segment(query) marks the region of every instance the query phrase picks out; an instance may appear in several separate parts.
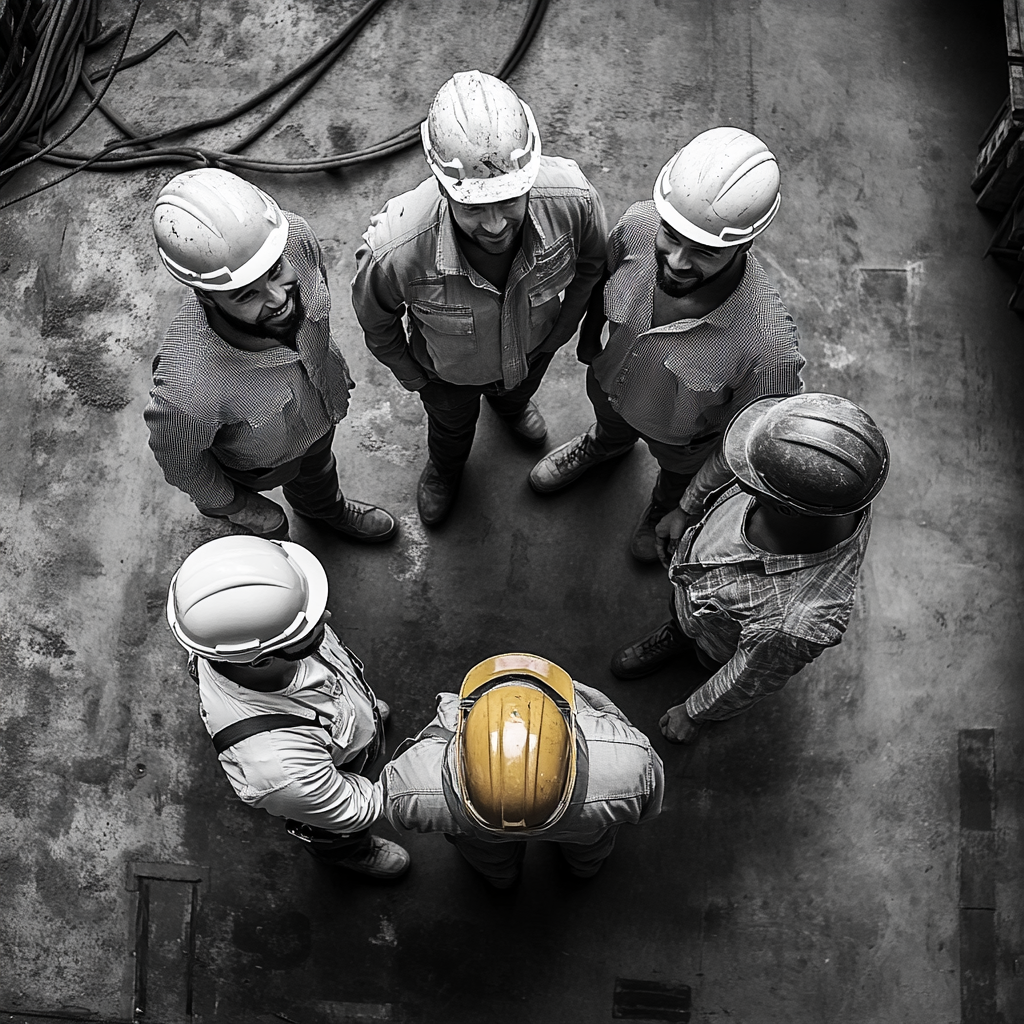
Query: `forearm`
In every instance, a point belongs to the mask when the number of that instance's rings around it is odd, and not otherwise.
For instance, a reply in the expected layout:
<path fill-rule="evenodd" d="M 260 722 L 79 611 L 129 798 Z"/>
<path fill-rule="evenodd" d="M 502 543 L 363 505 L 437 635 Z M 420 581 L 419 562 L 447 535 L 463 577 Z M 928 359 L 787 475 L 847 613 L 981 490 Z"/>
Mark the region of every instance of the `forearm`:
<path fill-rule="evenodd" d="M 383 799 L 381 786 L 362 776 L 339 771 L 330 765 L 316 778 L 297 781 L 258 800 L 254 804 L 271 814 L 296 820 L 329 831 L 346 834 L 357 832 L 372 826 L 382 815 Z"/>
<path fill-rule="evenodd" d="M 704 502 L 712 494 L 728 484 L 735 478 L 726 461 L 720 440 L 688 485 L 680 501 L 680 508 L 690 516 L 703 516 L 705 509 Z"/>
<path fill-rule="evenodd" d="M 740 713 L 761 699 L 779 690 L 797 673 L 823 650 L 822 646 L 774 632 L 757 637 L 743 637 L 732 659 L 724 665 L 702 686 L 688 698 L 684 705 L 687 715 L 695 721 L 726 719 Z"/>

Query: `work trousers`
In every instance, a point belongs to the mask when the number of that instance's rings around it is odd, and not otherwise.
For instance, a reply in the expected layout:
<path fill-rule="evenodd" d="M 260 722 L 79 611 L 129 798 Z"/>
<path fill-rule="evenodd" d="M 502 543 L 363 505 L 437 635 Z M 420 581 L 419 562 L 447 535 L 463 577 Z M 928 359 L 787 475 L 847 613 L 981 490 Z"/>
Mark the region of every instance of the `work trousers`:
<path fill-rule="evenodd" d="M 690 481 L 713 450 L 720 436 L 713 434 L 692 439 L 692 443 L 687 445 L 674 445 L 656 440 L 643 434 L 631 425 L 612 407 L 609 397 L 599 384 L 592 368 L 588 368 L 586 381 L 587 393 L 595 412 L 596 424 L 591 429 L 590 451 L 599 455 L 617 454 L 642 439 L 658 462 L 660 470 L 652 494 L 652 503 L 667 511 L 678 504 Z"/>
<path fill-rule="evenodd" d="M 240 470 L 225 466 L 221 467 L 225 475 L 239 487 L 249 492 L 264 492 L 282 486 L 285 497 L 296 511 L 312 518 L 323 518 L 331 515 L 344 500 L 339 481 L 336 461 L 332 449 L 335 429 L 332 425 L 330 430 L 299 456 L 279 466 L 267 469 Z M 217 509 L 200 509 L 205 515 L 221 518 L 238 510 L 245 502 L 234 503 L 230 506 Z"/>
<path fill-rule="evenodd" d="M 433 379 L 418 391 L 428 418 L 428 449 L 431 461 L 441 476 L 449 482 L 457 481 L 469 456 L 480 411 L 480 397 L 484 397 L 498 416 L 507 423 L 515 424 L 538 389 L 554 353 L 538 351 L 530 354 L 528 374 L 516 388 L 506 390 L 500 381 L 482 385 L 461 385 Z"/>
<path fill-rule="evenodd" d="M 504 842 L 489 842 L 465 836 L 456 836 L 445 834 L 445 838 L 456 847 L 464 858 L 473 868 L 500 887 L 507 887 L 516 879 L 521 869 L 529 840 L 511 840 Z M 560 842 L 556 843 L 572 874 L 580 877 L 590 877 L 596 874 L 613 849 L 619 825 L 613 825 L 596 842 L 587 844 Z"/>

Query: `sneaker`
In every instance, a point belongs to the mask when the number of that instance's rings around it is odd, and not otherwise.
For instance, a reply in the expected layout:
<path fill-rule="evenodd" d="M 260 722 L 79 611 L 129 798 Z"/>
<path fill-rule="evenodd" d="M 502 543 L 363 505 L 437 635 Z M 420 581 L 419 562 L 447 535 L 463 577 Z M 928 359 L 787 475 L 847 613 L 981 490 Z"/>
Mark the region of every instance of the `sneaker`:
<path fill-rule="evenodd" d="M 674 621 L 667 621 L 647 635 L 616 651 L 611 660 L 611 672 L 621 680 L 637 679 L 649 675 L 683 655 L 694 653 L 694 644 L 680 629 Z"/>
<path fill-rule="evenodd" d="M 527 404 L 520 417 L 514 422 L 508 424 L 509 428 L 522 443 L 530 447 L 538 447 L 544 444 L 548 433 L 545 421 L 535 403 L 531 400 Z"/>
<path fill-rule="evenodd" d="M 633 557 L 637 560 L 644 563 L 656 563 L 660 561 L 657 550 L 657 541 L 655 529 L 658 523 L 671 509 L 657 504 L 652 500 L 643 511 L 631 538 L 630 551 Z"/>
<path fill-rule="evenodd" d="M 333 866 L 347 869 L 356 873 L 379 879 L 392 879 L 401 876 L 409 869 L 411 861 L 409 854 L 403 847 L 392 841 L 375 836 L 369 836 L 369 847 L 358 855 L 333 861 Z"/>
<path fill-rule="evenodd" d="M 607 455 L 595 455 L 590 448 L 592 439 L 589 432 L 574 438 L 549 452 L 534 467 L 529 476 L 529 484 L 537 493 L 550 493 L 566 487 L 577 479 L 588 469 L 597 464 L 626 454 L 632 450 L 633 444 Z"/>
<path fill-rule="evenodd" d="M 459 481 L 450 481 L 440 474 L 431 460 L 428 460 L 419 480 L 417 490 L 417 507 L 421 521 L 428 526 L 438 525 L 445 520 L 451 511 L 458 493 Z"/>
<path fill-rule="evenodd" d="M 349 499 L 345 499 L 337 510 L 328 516 L 319 517 L 303 516 L 326 525 L 348 539 L 362 543 L 381 543 L 392 540 L 398 532 L 398 524 L 393 516 L 385 510 L 373 505 Z"/>

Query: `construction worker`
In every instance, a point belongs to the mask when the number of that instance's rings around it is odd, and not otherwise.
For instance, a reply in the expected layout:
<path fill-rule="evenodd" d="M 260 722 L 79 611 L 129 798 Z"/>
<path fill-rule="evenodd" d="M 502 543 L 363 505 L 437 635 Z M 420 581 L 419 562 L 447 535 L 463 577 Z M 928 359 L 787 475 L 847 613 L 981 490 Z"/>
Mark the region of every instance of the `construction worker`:
<path fill-rule="evenodd" d="M 300 544 L 233 535 L 210 541 L 189 554 L 170 583 L 166 616 L 175 639 L 189 654 L 189 672 L 198 683 L 201 715 L 232 788 L 243 802 L 286 819 L 286 828 L 320 862 L 377 878 L 394 879 L 408 870 L 409 856 L 399 844 L 368 833 L 382 813 L 382 791 L 365 774 L 384 748 L 383 724 L 390 711 L 365 682 L 361 663 L 327 624 L 328 581 L 322 564 Z"/>
<path fill-rule="evenodd" d="M 734 413 L 754 399 L 769 394 L 796 394 L 802 390 L 798 331 L 751 249 L 752 241 L 768 227 L 780 206 L 780 175 L 776 159 L 761 140 L 738 128 L 718 127 L 698 135 L 667 162 L 656 179 L 653 200 L 631 206 L 610 233 L 603 315 L 592 309 L 581 329 L 580 359 L 590 362 L 586 387 L 597 420 L 589 430 L 552 450 L 536 464 L 528 480 L 535 491 L 547 494 L 569 485 L 595 464 L 626 454 L 641 437 L 659 463 L 660 472 L 629 543 L 633 556 L 643 562 L 657 562 L 654 527 L 679 501 L 690 479 L 719 444 L 722 431 Z M 608 344 L 601 352 L 600 335 L 605 316 L 609 324 Z"/>
<path fill-rule="evenodd" d="M 154 387 L 144 415 L 150 431 L 150 445 L 169 482 L 190 495 L 200 512 L 266 538 L 287 538 L 289 523 L 282 507 L 260 493 L 280 486 L 296 513 L 327 526 L 349 540 L 371 543 L 388 541 L 398 533 L 395 519 L 385 510 L 342 496 L 332 446 L 336 423 L 346 416 L 352 383 L 345 360 L 332 337 L 329 320 L 331 302 L 321 248 L 309 225 L 295 214 L 284 212 L 270 196 L 234 174 L 209 167 L 178 174 L 163 187 L 153 210 L 153 223 L 159 255 L 173 279 L 193 289 L 169 328 L 153 362 Z"/>
<path fill-rule="evenodd" d="M 624 680 L 640 678 L 683 656 L 694 657 L 714 674 L 684 702 L 668 709 L 660 722 L 663 734 L 673 742 L 692 743 L 702 722 L 730 718 L 778 689 L 825 649 L 839 644 L 847 627 L 869 535 L 872 502 L 885 482 L 890 457 L 883 435 L 869 415 L 845 398 L 827 394 L 760 398 L 738 413 L 726 430 L 722 450 L 699 470 L 677 507 L 657 526 L 661 554 L 672 557 L 668 575 L 674 586 L 673 617 L 652 632 L 615 652 L 612 673 Z"/>
<path fill-rule="evenodd" d="M 382 773 L 387 818 L 396 828 L 426 833 L 441 832 L 494 888 L 506 889 L 518 882 L 528 840 L 540 839 L 557 843 L 570 873 L 583 879 L 595 875 L 612 850 L 620 824 L 641 822 L 660 814 L 664 786 L 663 765 L 647 739 L 603 693 L 574 681 L 561 667 L 533 654 L 511 653 L 486 659 L 467 672 L 459 694 L 439 693 L 436 717 L 414 738 L 405 742 Z"/>
<path fill-rule="evenodd" d="M 532 399 L 555 351 L 572 338 L 604 268 L 606 225 L 600 196 L 572 160 L 541 156 L 541 141 L 532 111 L 504 82 L 476 70 L 457 74 L 440 88 L 420 129 L 431 178 L 389 202 L 372 220 L 356 256 L 358 268 L 353 283 L 353 303 L 370 351 L 391 370 L 404 389 L 419 392 L 427 418 L 429 458 L 418 483 L 417 501 L 420 517 L 427 526 L 441 523 L 451 511 L 474 437 L 482 395 L 515 436 L 527 446 L 543 446 L 548 428 Z M 402 326 L 408 314 L 408 338 Z"/>

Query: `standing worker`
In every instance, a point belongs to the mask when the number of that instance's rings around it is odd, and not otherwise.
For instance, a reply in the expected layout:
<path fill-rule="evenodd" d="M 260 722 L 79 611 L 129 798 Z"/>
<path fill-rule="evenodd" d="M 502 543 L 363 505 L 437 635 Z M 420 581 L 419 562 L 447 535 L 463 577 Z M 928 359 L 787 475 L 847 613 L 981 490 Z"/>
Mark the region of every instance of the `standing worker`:
<path fill-rule="evenodd" d="M 606 225 L 600 196 L 572 160 L 541 156 L 541 142 L 532 111 L 504 82 L 475 70 L 457 74 L 440 88 L 421 127 L 423 147 L 433 175 L 414 189 L 389 201 L 371 223 L 356 254 L 358 268 L 353 283 L 353 304 L 369 348 L 407 390 L 418 391 L 427 416 L 429 458 L 418 483 L 418 511 L 424 524 L 439 525 L 451 511 L 474 438 L 482 394 L 507 427 L 525 444 L 539 447 L 547 437 L 547 426 L 532 399 L 555 351 L 572 338 L 604 268 Z M 408 313 L 408 340 L 402 326 Z"/>
<path fill-rule="evenodd" d="M 666 555 L 674 550 L 668 575 L 674 586 L 673 618 L 612 656 L 612 672 L 620 679 L 637 679 L 684 655 L 695 657 L 714 674 L 684 702 L 667 710 L 660 723 L 663 734 L 673 742 L 692 743 L 702 722 L 730 718 L 775 691 L 827 648 L 840 643 L 851 615 L 858 576 L 868 542 L 872 502 L 885 482 L 889 466 L 889 452 L 881 431 L 864 411 L 846 399 L 825 393 L 759 399 L 739 413 L 726 430 L 721 454 L 708 461 L 692 481 L 680 504 L 658 526 L 659 544 Z"/>
<path fill-rule="evenodd" d="M 382 773 L 387 818 L 396 828 L 444 835 L 493 887 L 505 890 L 518 882 L 528 840 L 538 839 L 557 843 L 570 872 L 581 879 L 595 875 L 611 852 L 621 823 L 636 824 L 660 814 L 664 786 L 663 765 L 647 739 L 603 693 L 576 682 L 557 665 L 531 654 L 504 654 L 485 660 L 468 672 L 458 693 L 440 693 L 436 718 L 413 739 L 406 742 Z"/>
<path fill-rule="evenodd" d="M 398 531 L 394 518 L 385 510 L 342 496 L 332 446 L 336 425 L 347 413 L 352 381 L 345 361 L 332 336 L 329 321 L 331 302 L 321 248 L 309 225 L 295 214 L 284 212 L 270 196 L 234 174 L 211 167 L 178 174 L 163 187 L 154 207 L 153 224 L 160 258 L 173 278 L 193 289 L 169 328 L 153 364 L 154 386 L 144 415 L 150 431 L 150 445 L 169 482 L 188 494 L 202 514 L 227 521 L 258 537 L 286 539 L 289 523 L 282 507 L 259 493 L 280 486 L 296 513 L 326 525 L 350 540 L 373 543 L 391 540 Z"/>
<path fill-rule="evenodd" d="M 287 832 L 304 842 L 309 853 L 323 863 L 381 879 L 395 878 L 407 871 L 410 857 L 400 845 L 368 833 L 382 813 L 382 791 L 364 775 L 384 748 L 383 725 L 389 710 L 364 681 L 361 663 L 327 624 L 327 575 L 317 558 L 298 544 L 235 535 L 207 542 L 187 557 L 170 583 L 166 615 L 176 641 L 190 653 L 189 670 L 199 685 L 200 713 L 232 788 L 243 802 L 286 819 Z"/>
<path fill-rule="evenodd" d="M 595 351 L 587 376 L 587 390 L 597 421 L 589 430 L 547 453 L 529 475 L 532 488 L 546 494 L 568 486 L 592 466 L 630 451 L 638 438 L 644 439 L 661 467 L 650 498 L 631 537 L 630 552 L 641 562 L 657 562 L 654 527 L 679 501 L 690 479 L 719 444 L 722 431 L 734 413 L 754 399 L 768 394 L 796 394 L 802 390 L 798 331 L 751 249 L 752 241 L 768 227 L 780 206 L 780 175 L 776 159 L 760 139 L 738 128 L 720 127 L 702 133 L 676 153 L 660 171 L 652 200 L 631 206 L 610 233 L 604 307 L 610 330 L 607 346 L 600 352 L 600 332 L 605 317 L 589 315 L 581 330 L 581 356 L 586 362 Z"/>

